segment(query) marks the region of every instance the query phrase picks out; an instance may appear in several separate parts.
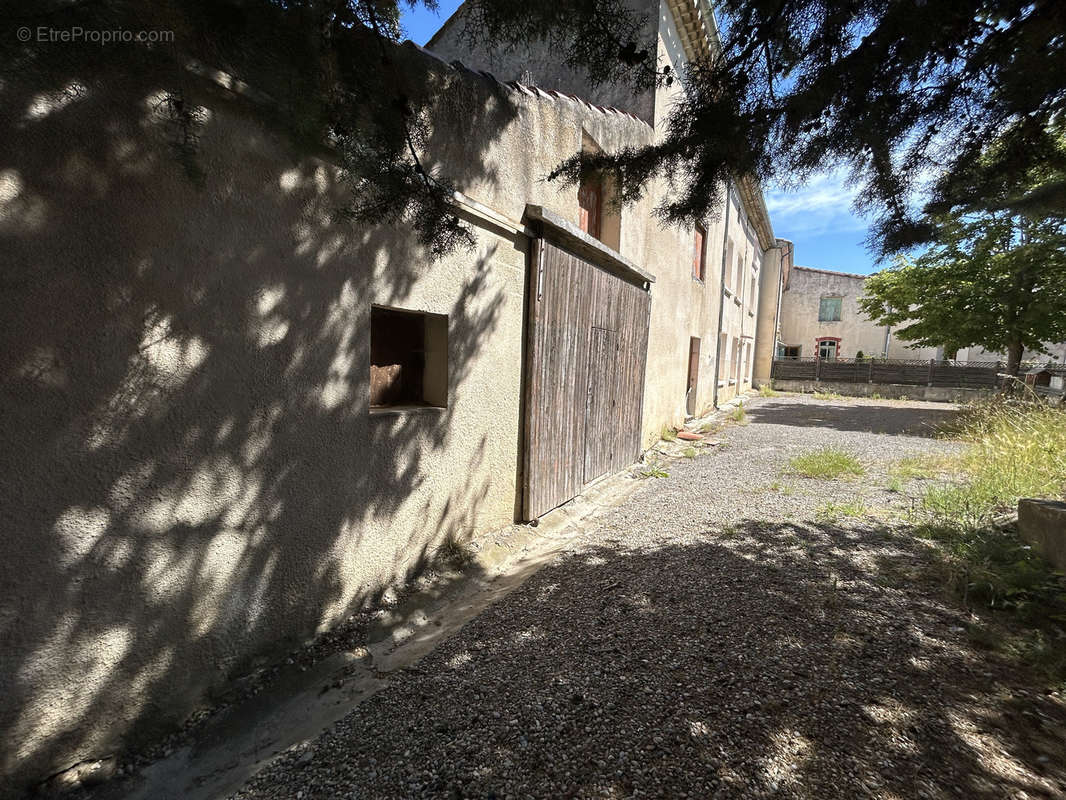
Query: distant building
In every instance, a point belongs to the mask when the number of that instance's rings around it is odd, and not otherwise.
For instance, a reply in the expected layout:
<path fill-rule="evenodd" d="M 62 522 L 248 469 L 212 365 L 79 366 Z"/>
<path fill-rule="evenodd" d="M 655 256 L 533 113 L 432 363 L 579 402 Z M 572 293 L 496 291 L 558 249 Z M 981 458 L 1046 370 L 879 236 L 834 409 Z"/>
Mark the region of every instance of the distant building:
<path fill-rule="evenodd" d="M 825 359 L 854 358 L 859 355 L 900 359 L 929 359 L 938 357 L 938 349 L 930 347 L 913 347 L 894 336 L 890 326 L 877 325 L 861 311 L 858 302 L 863 295 L 866 276 L 855 274 L 797 266 L 790 271 L 782 296 L 777 356 L 786 358 L 819 357 Z"/>
<path fill-rule="evenodd" d="M 782 288 L 775 357 L 780 358 L 820 357 L 824 359 L 854 358 L 859 355 L 895 359 L 951 359 L 959 361 L 984 362 L 1006 361 L 1006 354 L 988 351 L 978 346 L 961 349 L 954 353 L 946 353 L 943 347 L 919 347 L 900 339 L 890 326 L 877 325 L 861 311 L 858 301 L 864 295 L 865 275 L 796 266 L 780 275 Z M 1066 343 L 1047 343 L 1044 353 L 1027 349 L 1023 355 L 1023 362 L 1066 362 Z"/>

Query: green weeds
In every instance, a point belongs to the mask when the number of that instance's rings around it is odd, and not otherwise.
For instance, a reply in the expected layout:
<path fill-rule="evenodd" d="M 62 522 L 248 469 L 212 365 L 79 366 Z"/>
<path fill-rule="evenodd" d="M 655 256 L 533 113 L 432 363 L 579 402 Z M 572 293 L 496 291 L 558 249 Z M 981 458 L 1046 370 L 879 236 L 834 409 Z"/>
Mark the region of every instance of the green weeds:
<path fill-rule="evenodd" d="M 734 422 L 740 424 L 746 424 L 747 420 L 747 413 L 741 400 L 736 407 L 729 413 L 729 418 Z"/>
<path fill-rule="evenodd" d="M 828 447 L 794 457 L 789 463 L 791 471 L 808 478 L 833 479 L 848 476 L 857 476 L 865 474 L 865 469 L 855 456 L 848 452 L 838 448 Z"/>
<path fill-rule="evenodd" d="M 833 521 L 842 518 L 859 518 L 867 515 L 870 511 L 862 498 L 855 498 L 846 502 L 837 502 L 831 501 L 820 507 L 816 512 L 816 519 L 827 521 Z"/>
<path fill-rule="evenodd" d="M 1063 497 L 1066 493 L 1066 413 L 1041 404 L 1000 397 L 969 408 L 947 434 L 968 444 L 966 452 L 953 463 L 960 478 L 952 482 L 942 481 L 924 490 L 916 516 L 916 534 L 937 544 L 939 579 L 968 605 L 1006 612 L 1006 629 L 983 630 L 970 637 L 979 645 L 992 648 L 1038 668 L 1059 685 L 1066 682 L 1066 579 L 1018 537 L 1009 519 L 1020 497 Z M 945 465 L 911 464 L 896 474 L 927 478 L 935 476 Z"/>

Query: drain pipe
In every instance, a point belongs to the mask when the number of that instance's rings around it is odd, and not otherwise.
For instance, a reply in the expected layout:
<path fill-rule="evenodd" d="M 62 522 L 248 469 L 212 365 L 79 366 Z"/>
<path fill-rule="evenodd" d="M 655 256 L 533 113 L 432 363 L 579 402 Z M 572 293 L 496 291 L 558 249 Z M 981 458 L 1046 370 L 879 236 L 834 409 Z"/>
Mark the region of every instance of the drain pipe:
<path fill-rule="evenodd" d="M 726 189 L 726 201 L 725 222 L 723 228 L 723 238 L 720 277 L 719 310 L 718 321 L 715 345 L 716 349 L 713 390 L 713 407 L 718 409 L 719 377 L 721 361 L 721 335 L 724 316 L 725 286 L 728 233 L 728 229 L 732 202 L 732 180 L 728 179 Z"/>

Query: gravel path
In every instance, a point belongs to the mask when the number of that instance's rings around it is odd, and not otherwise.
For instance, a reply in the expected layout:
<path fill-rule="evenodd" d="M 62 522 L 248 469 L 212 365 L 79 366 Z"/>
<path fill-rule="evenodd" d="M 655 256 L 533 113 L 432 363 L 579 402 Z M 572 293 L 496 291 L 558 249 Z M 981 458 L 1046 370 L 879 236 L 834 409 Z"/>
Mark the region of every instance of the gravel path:
<path fill-rule="evenodd" d="M 954 448 L 927 436 L 930 426 L 952 414 L 944 405 L 781 396 L 752 402 L 747 425 L 733 425 L 718 435 L 724 444 L 696 458 L 670 464 L 668 479 L 649 479 L 628 502 L 605 515 L 595 530 L 310 745 L 285 754 L 236 794 L 238 798 L 774 797 L 830 798 L 1051 797 L 1066 795 L 1066 717 L 1060 697 L 1043 694 L 1014 669 L 971 645 L 964 629 L 969 617 L 930 580 L 928 546 L 907 536 L 905 523 L 827 517 L 826 507 L 860 498 L 885 520 L 908 503 L 907 495 L 886 491 L 886 468 L 903 457 Z M 868 464 L 867 476 L 853 481 L 818 481 L 786 474 L 791 456 L 827 445 L 845 446 Z"/>

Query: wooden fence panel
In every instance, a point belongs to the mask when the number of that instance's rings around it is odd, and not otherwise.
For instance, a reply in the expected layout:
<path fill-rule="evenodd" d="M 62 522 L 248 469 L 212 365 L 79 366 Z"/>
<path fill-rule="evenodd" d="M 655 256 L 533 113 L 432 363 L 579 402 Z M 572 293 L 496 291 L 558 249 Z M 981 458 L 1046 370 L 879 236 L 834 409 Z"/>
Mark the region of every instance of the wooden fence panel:
<path fill-rule="evenodd" d="M 852 359 L 822 360 L 808 359 L 777 359 L 772 363 L 771 378 L 783 380 L 814 380 L 832 382 L 863 382 L 967 388 L 992 388 L 996 386 L 1001 365 L 993 362 L 955 363 L 947 361 Z"/>
<path fill-rule="evenodd" d="M 872 372 L 872 383 L 887 383 L 921 385 L 927 384 L 929 380 L 929 369 L 928 362 L 921 363 L 909 362 L 889 362 L 874 362 Z"/>
<path fill-rule="evenodd" d="M 816 376 L 816 363 L 812 360 L 786 359 L 778 359 L 772 363 L 771 378 L 786 380 L 814 380 Z"/>

